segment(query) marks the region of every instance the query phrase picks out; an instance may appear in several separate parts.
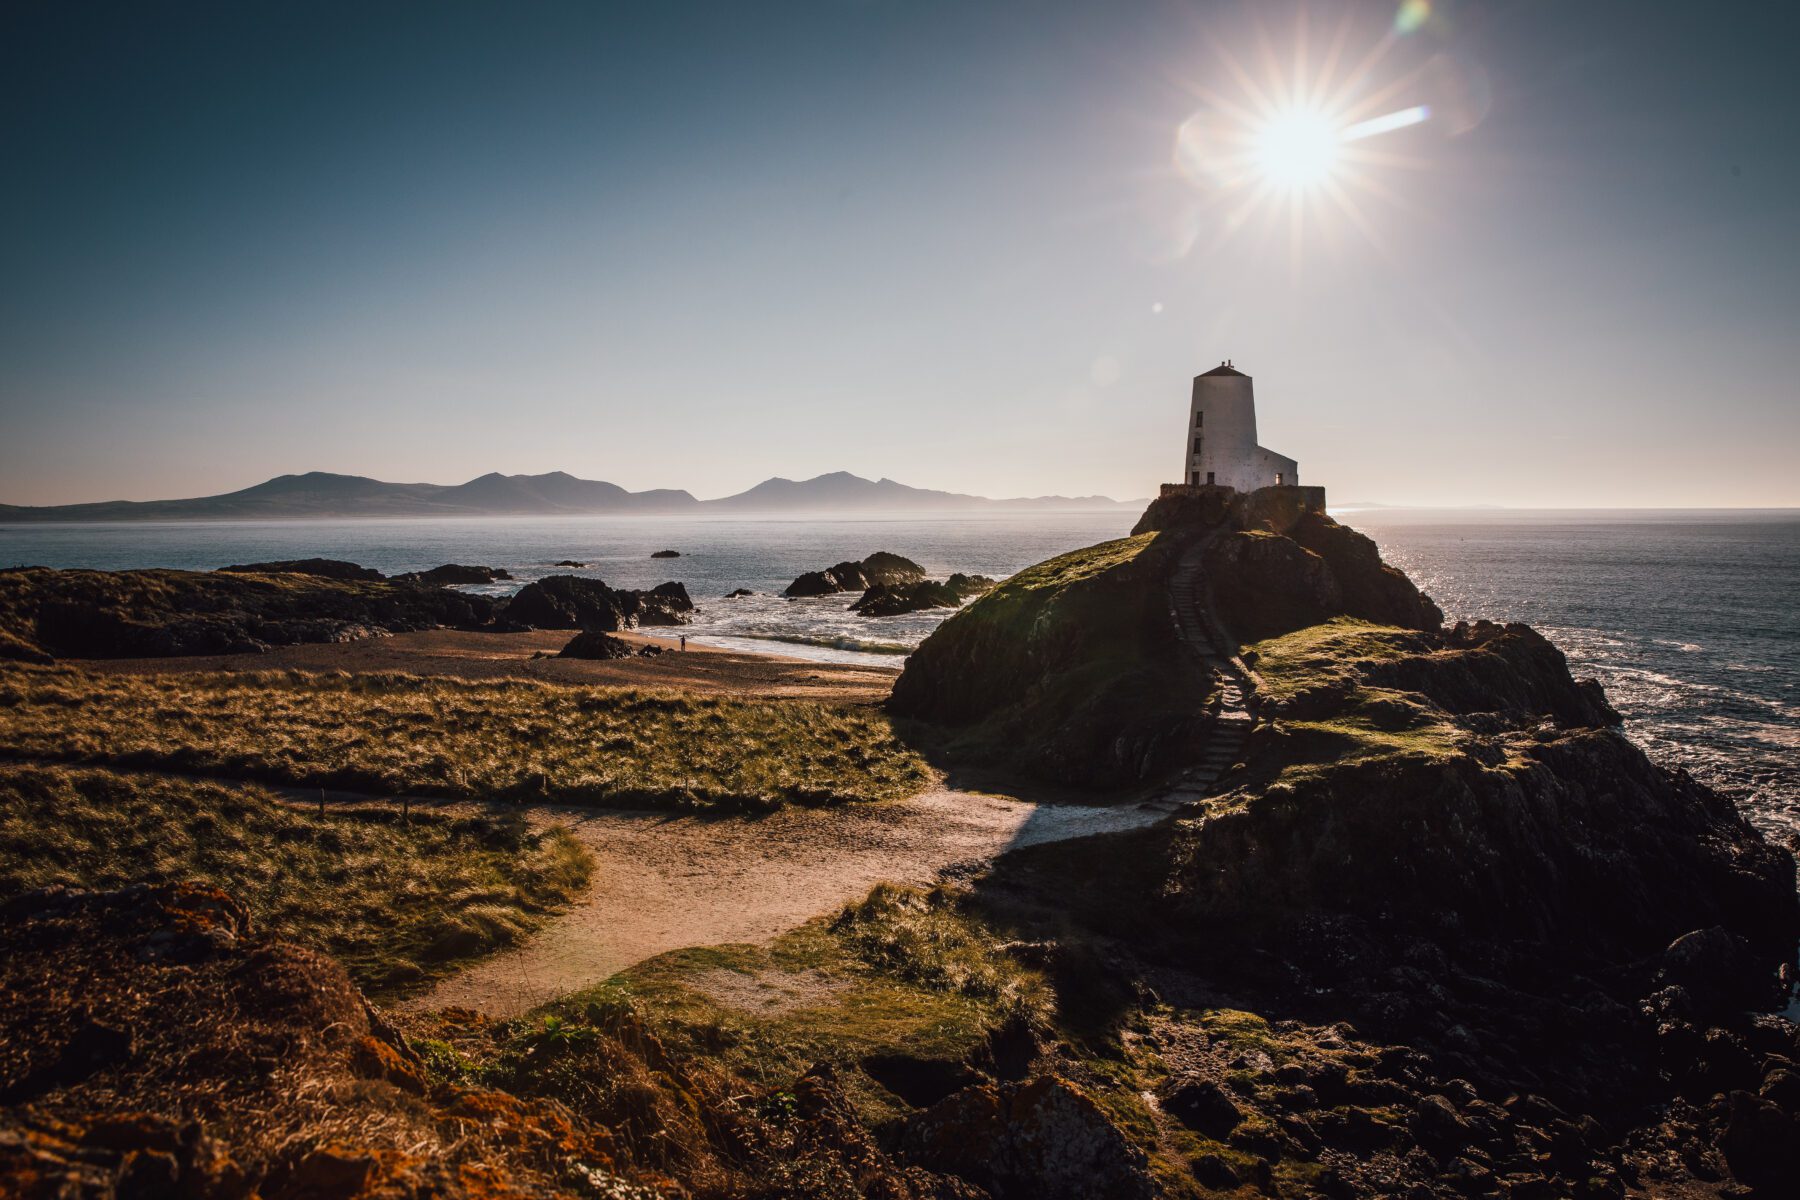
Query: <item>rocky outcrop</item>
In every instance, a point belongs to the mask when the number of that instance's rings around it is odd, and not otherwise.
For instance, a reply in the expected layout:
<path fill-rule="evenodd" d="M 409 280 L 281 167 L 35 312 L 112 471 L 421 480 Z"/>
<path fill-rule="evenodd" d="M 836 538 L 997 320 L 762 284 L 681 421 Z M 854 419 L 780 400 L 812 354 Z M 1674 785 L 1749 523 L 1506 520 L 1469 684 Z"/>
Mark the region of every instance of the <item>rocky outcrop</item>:
<path fill-rule="evenodd" d="M 845 561 L 823 571 L 803 573 L 782 594 L 790 598 L 819 596 L 851 591 L 864 591 L 876 585 L 891 586 L 916 583 L 924 580 L 925 572 L 919 565 L 904 557 L 887 552 L 876 552 L 860 562 Z"/>
<path fill-rule="evenodd" d="M 652 553 L 650 557 L 653 559 L 668 559 L 677 558 L 681 556 L 680 552 L 672 549 L 664 549 Z"/>
<path fill-rule="evenodd" d="M 752 590 L 744 588 L 737 588 L 725 594 L 725 599 L 735 599 L 754 595 L 755 594 Z"/>
<path fill-rule="evenodd" d="M 611 588 L 599 580 L 575 576 L 551 576 L 526 585 L 504 605 L 505 620 L 519 626 L 543 629 L 575 629 L 613 631 L 645 625 L 677 625 L 686 623 L 694 607 L 682 583 L 669 582 L 646 591 Z"/>
<path fill-rule="evenodd" d="M 609 660 L 633 657 L 636 651 L 626 642 L 596 630 L 582 630 L 561 648 L 556 657 L 591 660 Z"/>
<path fill-rule="evenodd" d="M 412 1018 L 385 1016 L 369 1005 L 340 966 L 320 952 L 259 937 L 241 904 L 217 889 L 187 884 L 95 893 L 54 890 L 19 897 L 0 913 L 0 1195 L 30 1200 L 79 1195 L 106 1200 L 169 1197 L 499 1200 L 535 1198 L 824 1195 L 887 1200 L 981 1200 L 969 1184 L 891 1161 L 860 1122 L 828 1068 L 768 1090 L 735 1078 L 713 1061 L 689 1061 L 674 1053 L 632 1011 L 591 1008 L 513 1030 L 462 1010 Z M 393 1022 L 402 1019 L 433 1042 L 430 1064 Z M 490 1060 L 478 1076 L 455 1067 L 466 1052 Z"/>
<path fill-rule="evenodd" d="M 995 586 L 995 581 L 984 576 L 973 576 L 957 573 L 942 581 L 925 580 L 906 584 L 874 584 L 865 591 L 861 598 L 850 606 L 850 611 L 872 617 L 889 616 L 933 608 L 956 608 L 972 596 L 986 593 Z"/>
<path fill-rule="evenodd" d="M 440 586 L 478 584 L 510 580 L 514 577 L 507 570 L 477 565 L 447 564 L 426 571 L 407 573 L 394 577 L 401 580 Z"/>
<path fill-rule="evenodd" d="M 241 574 L 297 574 L 344 581 L 379 581 L 385 578 L 381 572 L 346 561 L 320 558 L 310 558 L 301 560 L 286 560 L 234 565 L 217 568 L 222 572 Z"/>
<path fill-rule="evenodd" d="M 405 581 L 342 581 L 311 575 L 150 570 L 113 572 L 24 568 L 0 571 L 0 655 L 81 658 L 151 657 L 262 652 L 275 645 L 344 641 L 362 637 L 437 628 L 481 629 L 493 627 L 497 604 L 488 598 Z"/>
<path fill-rule="evenodd" d="M 1169 616 L 1165 582 L 1181 542 L 1163 535 L 1147 534 L 1076 551 L 1021 572 L 947 618 L 908 660 L 888 702 L 895 713 L 957 728 L 959 747 L 973 757 L 1013 764 L 1037 776 L 1082 786 L 1111 787 L 1140 781 L 1183 761 L 1208 717 L 1212 679 L 1185 659 Z"/>
<path fill-rule="evenodd" d="M 1047 1075 L 1022 1084 L 982 1084 L 962 1090 L 908 1119 L 900 1136 L 899 1154 L 910 1162 L 974 1183 L 996 1200 L 1147 1200 L 1156 1194 L 1143 1153 L 1130 1143 L 1087 1095 L 1066 1080 Z"/>

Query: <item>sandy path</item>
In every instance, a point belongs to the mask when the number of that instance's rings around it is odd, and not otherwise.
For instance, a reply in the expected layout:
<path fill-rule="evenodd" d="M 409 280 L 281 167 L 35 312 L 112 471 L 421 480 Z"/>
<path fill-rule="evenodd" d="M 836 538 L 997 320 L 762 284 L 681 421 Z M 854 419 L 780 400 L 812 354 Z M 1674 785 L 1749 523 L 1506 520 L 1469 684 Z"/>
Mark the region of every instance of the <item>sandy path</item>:
<path fill-rule="evenodd" d="M 985 860 L 1008 848 L 1140 826 L 1161 816 L 1135 807 L 1111 808 L 1032 803 L 942 788 L 902 801 L 827 809 L 786 809 L 760 817 L 709 817 L 551 807 L 533 810 L 534 821 L 566 825 L 596 858 L 595 884 L 579 905 L 519 947 L 449 978 L 409 1004 L 428 1009 L 457 1005 L 499 1016 L 516 1016 L 567 992 L 600 983 L 616 972 L 657 954 L 682 947 L 764 941 L 860 897 L 878 882 L 927 883 L 952 864 Z"/>

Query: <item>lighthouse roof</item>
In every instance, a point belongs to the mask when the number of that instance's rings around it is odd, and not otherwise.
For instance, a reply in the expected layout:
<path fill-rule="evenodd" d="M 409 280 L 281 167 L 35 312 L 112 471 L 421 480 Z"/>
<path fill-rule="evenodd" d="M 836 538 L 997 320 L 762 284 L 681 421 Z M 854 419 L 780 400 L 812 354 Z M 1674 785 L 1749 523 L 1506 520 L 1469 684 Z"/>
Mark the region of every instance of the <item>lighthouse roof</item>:
<path fill-rule="evenodd" d="M 1203 373 L 1199 377 L 1227 376 L 1248 378 L 1247 374 L 1225 363 L 1221 363 L 1219 366 Z"/>

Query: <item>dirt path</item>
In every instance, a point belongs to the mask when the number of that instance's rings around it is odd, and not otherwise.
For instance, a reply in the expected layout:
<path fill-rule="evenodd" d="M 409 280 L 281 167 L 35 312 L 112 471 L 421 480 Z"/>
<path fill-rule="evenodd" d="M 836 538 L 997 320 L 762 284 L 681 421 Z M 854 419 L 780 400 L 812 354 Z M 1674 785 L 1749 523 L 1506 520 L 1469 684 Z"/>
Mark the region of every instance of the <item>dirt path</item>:
<path fill-rule="evenodd" d="M 1025 802 L 941 788 L 903 801 L 829 809 L 785 809 L 762 817 L 705 817 L 553 807 L 534 810 L 533 820 L 567 826 L 596 856 L 595 884 L 583 902 L 516 950 L 496 956 L 444 981 L 409 1004 L 417 1008 L 468 1007 L 499 1017 L 518 1015 L 560 995 L 599 983 L 620 970 L 663 952 L 683 947 L 763 941 L 860 897 L 878 882 L 927 883 L 950 865 L 985 860 L 1008 848 L 1141 826 L 1162 816 L 1133 807 L 1103 808 Z"/>

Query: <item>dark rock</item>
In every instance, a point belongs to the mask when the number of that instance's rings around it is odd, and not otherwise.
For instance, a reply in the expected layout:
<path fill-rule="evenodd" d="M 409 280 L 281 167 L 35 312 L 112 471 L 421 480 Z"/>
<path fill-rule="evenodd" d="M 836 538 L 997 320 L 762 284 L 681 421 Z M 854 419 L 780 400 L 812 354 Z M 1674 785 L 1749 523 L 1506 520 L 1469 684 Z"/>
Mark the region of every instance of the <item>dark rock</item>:
<path fill-rule="evenodd" d="M 726 594 L 724 598 L 732 599 L 755 595 L 755 593 L 749 589 L 743 588 L 738 588 Z"/>
<path fill-rule="evenodd" d="M 1435 1154 L 1442 1156 L 1462 1149 L 1469 1141 L 1469 1128 L 1451 1103 L 1442 1096 L 1429 1096 L 1423 1099 L 1408 1119 L 1408 1127 L 1420 1144 Z"/>
<path fill-rule="evenodd" d="M 35 568 L 0 572 L 0 638 L 57 658 L 118 658 L 262 652 L 272 645 L 345 641 L 361 637 L 445 627 L 465 629 L 492 628 L 497 605 L 491 599 L 409 582 L 332 579 L 303 573 L 249 574 L 160 570 L 110 572 Z"/>
<path fill-rule="evenodd" d="M 1770 1101 L 1743 1091 L 1732 1092 L 1729 1101 L 1729 1116 L 1719 1144 L 1727 1164 L 1738 1179 L 1758 1189 L 1770 1189 L 1770 1195 L 1777 1195 L 1800 1179 L 1800 1122 Z"/>
<path fill-rule="evenodd" d="M 1777 1067 L 1764 1077 L 1759 1090 L 1760 1097 L 1775 1104 L 1790 1115 L 1800 1115 L 1800 1072 L 1788 1067 Z"/>
<path fill-rule="evenodd" d="M 1216 1082 L 1203 1079 L 1182 1079 L 1174 1082 L 1161 1099 L 1162 1107 L 1184 1125 L 1215 1139 L 1223 1139 L 1243 1121 L 1243 1114 L 1229 1094 Z"/>
<path fill-rule="evenodd" d="M 900 1156 L 927 1169 L 959 1177 L 986 1190 L 997 1200 L 1146 1200 L 1155 1194 L 1144 1154 L 1129 1142 L 1085 1094 L 1066 1081 L 1047 1075 L 1019 1085 L 977 1086 L 956 1093 L 906 1121 L 899 1135 Z"/>
<path fill-rule="evenodd" d="M 1749 945 L 1744 939 L 1719 925 L 1686 933 L 1672 941 L 1663 953 L 1658 981 L 1680 988 L 1690 998 L 1699 1014 L 1715 1014 L 1726 1010 L 1756 1006 L 1763 997 L 1753 994 L 1770 990 L 1766 982 L 1758 989 Z"/>
<path fill-rule="evenodd" d="M 514 578 L 507 570 L 475 565 L 446 564 L 423 572 L 406 573 L 395 577 L 396 580 L 409 581 L 440 586 L 475 584 L 509 580 Z"/>
<path fill-rule="evenodd" d="M 915 1108 L 925 1108 L 935 1104 L 953 1093 L 981 1082 L 979 1075 L 960 1059 L 926 1058 L 905 1054 L 894 1053 L 867 1056 L 858 1063 L 865 1074 Z"/>
<path fill-rule="evenodd" d="M 583 630 L 570 639 L 555 657 L 594 660 L 606 660 L 633 657 L 636 652 L 628 643 L 597 630 Z"/>
<path fill-rule="evenodd" d="M 562 567 L 581 568 L 586 568 L 588 564 L 582 561 L 566 559 L 557 561 L 553 565 Z"/>
<path fill-rule="evenodd" d="M 952 608 L 960 606 L 967 598 L 991 590 L 995 582 L 985 577 L 957 574 L 942 582 L 928 580 L 898 584 L 872 584 L 858 601 L 850 606 L 850 610 L 866 616 L 888 616 L 934 608 Z"/>
<path fill-rule="evenodd" d="M 505 617 L 512 623 L 528 627 L 548 629 L 579 628 L 611 632 L 640 625 L 678 625 L 686 622 L 694 607 L 681 583 L 666 583 L 648 591 L 614 590 L 598 580 L 575 576 L 550 576 L 525 586 L 506 604 Z"/>
<path fill-rule="evenodd" d="M 1241 1181 L 1232 1166 L 1220 1155 L 1209 1152 L 1197 1155 L 1188 1160 L 1188 1166 L 1196 1181 L 1206 1188 L 1219 1191 L 1229 1191 L 1237 1188 Z"/>
<path fill-rule="evenodd" d="M 877 552 L 861 562 L 845 561 L 825 570 L 805 573 L 797 577 L 782 594 L 791 598 L 827 595 L 850 591 L 863 591 L 875 585 L 890 586 L 920 582 L 925 578 L 923 569 L 908 559 L 886 552 Z"/>
<path fill-rule="evenodd" d="M 850 606 L 850 611 L 866 616 L 876 617 L 889 616 L 935 608 L 956 608 L 960 602 L 955 592 L 943 584 L 933 581 L 924 581 L 919 583 L 895 585 L 874 585 L 864 592 L 861 598 Z"/>
<path fill-rule="evenodd" d="M 654 559 L 669 559 L 681 557 L 680 552 L 672 549 L 664 549 L 652 553 L 650 557 Z"/>
<path fill-rule="evenodd" d="M 226 566 L 217 569 L 221 572 L 239 574 L 298 574 L 343 581 L 380 581 L 385 578 L 381 572 L 346 561 L 317 558 L 299 560 L 285 560 Z"/>

